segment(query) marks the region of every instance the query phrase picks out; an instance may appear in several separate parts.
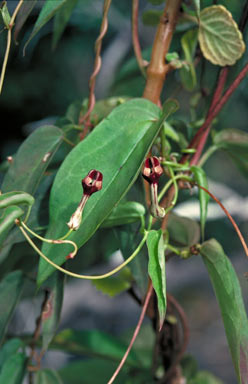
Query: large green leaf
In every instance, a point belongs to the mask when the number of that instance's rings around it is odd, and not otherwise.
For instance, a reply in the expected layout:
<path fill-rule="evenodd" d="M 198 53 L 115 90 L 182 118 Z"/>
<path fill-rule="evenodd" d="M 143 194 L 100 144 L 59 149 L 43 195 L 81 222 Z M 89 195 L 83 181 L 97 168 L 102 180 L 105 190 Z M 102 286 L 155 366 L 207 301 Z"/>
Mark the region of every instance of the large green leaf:
<path fill-rule="evenodd" d="M 148 272 L 152 282 L 152 284 L 157 296 L 159 316 L 160 322 L 160 329 L 162 328 L 166 312 L 167 301 L 166 300 L 166 284 L 165 261 L 165 252 L 163 238 L 163 234 L 162 230 L 154 231 L 156 230 L 151 230 L 148 235 L 147 240 L 147 244 L 149 257 Z"/>
<path fill-rule="evenodd" d="M 236 165 L 245 177 L 248 177 L 248 133 L 237 129 L 225 129 L 217 133 L 214 137 L 214 145 L 219 149 L 221 149 L 228 153 Z"/>
<path fill-rule="evenodd" d="M 52 45 L 53 43 L 53 48 L 55 48 L 64 31 L 69 20 L 71 16 L 72 12 L 76 5 L 78 1 L 79 0 L 67 0 L 60 8 L 57 12 L 55 16 L 54 23 L 53 40 Z"/>
<path fill-rule="evenodd" d="M 38 372 L 35 376 L 35 379 L 34 384 L 62 384 L 62 381 L 59 375 L 56 371 L 49 369 L 43 369 L 39 371 Z"/>
<path fill-rule="evenodd" d="M 1 370 L 6 361 L 13 355 L 17 353 L 20 348 L 24 348 L 24 344 L 23 341 L 17 338 L 13 338 L 9 340 L 2 346 L 2 347 L 0 351 L 0 370 Z"/>
<path fill-rule="evenodd" d="M 222 247 L 214 238 L 202 244 L 200 251 L 204 262 L 207 268 L 220 308 L 228 342 L 239 383 L 243 384 L 247 382 L 248 372 L 248 321 L 244 305 L 240 286 L 238 278 L 228 258 L 225 254 Z"/>
<path fill-rule="evenodd" d="M 24 281 L 23 274 L 19 271 L 14 271 L 6 276 L 0 283 L 0 306 L 1 310 L 0 321 L 0 344 L 4 337 L 7 327 L 12 315 L 18 301 L 21 295 Z"/>
<path fill-rule="evenodd" d="M 53 17 L 63 4 L 67 1 L 69 2 L 71 0 L 55 0 L 57 1 L 51 0 L 46 0 L 43 6 L 29 38 L 25 45 L 25 49 L 31 40 L 47 22 Z"/>
<path fill-rule="evenodd" d="M 43 351 L 47 349 L 58 328 L 60 317 L 63 302 L 64 284 L 64 274 L 58 271 L 56 271 L 50 278 L 47 282 L 46 287 L 49 291 L 49 297 L 46 310 L 43 314 L 42 323 L 42 345 Z"/>
<path fill-rule="evenodd" d="M 161 115 L 158 107 L 146 99 L 134 99 L 119 106 L 104 120 L 96 127 L 90 135 L 72 150 L 63 163 L 57 174 L 51 191 L 50 204 L 50 225 L 46 237 L 57 238 L 65 234 L 68 229 L 66 224 L 75 210 L 82 196 L 81 180 L 92 169 L 97 169 L 103 173 L 103 189 L 91 196 L 84 210 L 82 223 L 79 229 L 71 235 L 70 239 L 76 242 L 80 248 L 93 234 L 131 186 L 137 176 L 144 159 L 151 145 L 168 115 L 176 110 L 178 106 L 174 100 L 169 100 L 165 105 Z M 42 250 L 48 257 L 52 257 L 53 261 L 60 265 L 65 261 L 71 247 L 44 244 Z M 42 283 L 55 269 L 41 259 L 39 268 L 38 285 Z"/>
<path fill-rule="evenodd" d="M 5 363 L 2 368 L 0 375 L 0 384 L 22 384 L 24 379 L 26 362 L 27 360 L 26 356 L 22 353 L 19 353 L 12 355 Z"/>
<path fill-rule="evenodd" d="M 205 225 L 207 217 L 208 207 L 209 198 L 210 196 L 205 191 L 200 188 L 199 189 L 199 193 L 200 211 L 200 215 L 201 231 L 202 239 L 204 239 L 204 235 Z M 194 178 L 198 185 L 203 187 L 208 190 L 208 183 L 206 174 L 204 170 L 200 167 L 196 166 L 192 166 L 191 169 L 194 175 Z"/>
<path fill-rule="evenodd" d="M 2 192 L 23 191 L 33 195 L 37 188 L 42 177 L 52 158 L 62 141 L 63 135 L 61 130 L 54 126 L 43 126 L 34 131 L 23 143 L 20 147 L 14 159 L 13 163 L 6 174 L 1 188 Z"/>
<path fill-rule="evenodd" d="M 214 5 L 204 9 L 200 12 L 199 29 L 199 41 L 202 52 L 206 59 L 217 65 L 223 66 L 232 65 L 241 57 L 245 50 L 245 46 L 241 32 L 240 32 L 236 23 L 232 17 L 232 15 L 226 8 L 221 5 Z"/>
<path fill-rule="evenodd" d="M 81 331 L 77 331 L 70 329 L 66 329 L 59 333 L 53 340 L 51 345 L 51 349 L 54 348 L 74 354 L 79 355 L 83 355 L 95 357 L 99 357 L 112 360 L 117 361 L 122 358 L 126 350 L 127 345 L 110 335 L 100 331 L 96 330 Z M 133 366 L 141 366 L 141 364 L 137 358 L 135 352 L 131 351 L 129 355 L 127 360 L 127 364 Z"/>

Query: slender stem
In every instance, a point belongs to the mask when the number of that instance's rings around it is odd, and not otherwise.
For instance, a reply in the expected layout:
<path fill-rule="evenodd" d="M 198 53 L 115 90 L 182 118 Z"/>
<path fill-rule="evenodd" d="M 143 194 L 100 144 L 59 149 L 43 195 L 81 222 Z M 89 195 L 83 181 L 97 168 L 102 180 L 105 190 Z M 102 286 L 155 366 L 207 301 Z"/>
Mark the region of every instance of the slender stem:
<path fill-rule="evenodd" d="M 198 162 L 198 166 L 201 167 L 205 164 L 205 163 L 218 148 L 217 147 L 213 145 L 212 147 L 211 145 L 208 149 L 202 156 Z"/>
<path fill-rule="evenodd" d="M 147 80 L 144 92 L 143 97 L 157 104 L 159 101 L 167 71 L 169 70 L 168 66 L 165 61 L 165 57 L 169 50 L 169 49 L 173 34 L 175 28 L 181 0 L 167 0 L 165 8 L 159 24 L 157 30 L 154 42 L 152 51 L 151 60 L 147 70 Z"/>
<path fill-rule="evenodd" d="M 211 128 L 211 124 L 213 120 L 218 114 L 226 103 L 230 97 L 245 77 L 248 71 L 248 62 L 243 68 L 218 102 L 210 111 L 204 123 L 198 131 L 190 143 L 190 147 L 196 148 L 197 146 L 197 151 L 190 163 L 192 164 L 196 164 L 201 155 L 204 146 Z M 184 158 L 181 162 L 183 162 Z"/>
<path fill-rule="evenodd" d="M 246 255 L 248 258 L 248 248 L 243 236 L 238 226 L 235 221 L 227 210 L 216 196 L 214 195 L 208 190 L 202 186 L 195 184 L 197 187 L 203 190 L 210 195 L 212 199 L 216 201 L 216 202 L 222 209 L 232 224 L 240 240 Z"/>
<path fill-rule="evenodd" d="M 173 184 L 178 180 L 183 180 L 187 181 L 192 182 L 192 179 L 188 176 L 184 176 L 186 175 L 179 174 L 174 177 L 174 179 L 170 179 L 163 188 L 160 193 L 158 197 L 158 203 L 170 187 Z"/>
<path fill-rule="evenodd" d="M 93 72 L 90 78 L 89 83 L 89 95 L 88 108 L 86 114 L 79 118 L 79 125 L 82 125 L 86 121 L 85 128 L 80 136 L 81 140 L 84 138 L 88 131 L 88 128 L 90 124 L 89 118 L 95 104 L 95 90 L 96 78 L 100 70 L 101 66 L 101 54 L 102 42 L 108 28 L 108 12 L 111 4 L 111 0 L 104 0 L 103 13 L 102 21 L 100 29 L 100 33 L 96 41 L 95 46 L 95 59 Z"/>
<path fill-rule="evenodd" d="M 15 9 L 11 18 L 8 30 L 7 38 L 7 42 L 5 54 L 3 63 L 2 68 L 0 79 L 0 93 L 1 95 L 4 80 L 7 64 L 10 50 L 12 33 L 12 27 L 13 29 L 15 19 L 24 1 L 25 0 L 20 0 Z"/>
<path fill-rule="evenodd" d="M 28 235 L 22 226 L 19 226 L 19 228 L 23 234 L 24 236 L 31 246 L 42 258 L 56 269 L 72 277 L 78 278 L 81 279 L 93 280 L 102 279 L 106 278 L 118 272 L 119 271 L 135 258 L 135 256 L 139 253 L 145 242 L 149 232 L 145 232 L 143 239 L 141 241 L 136 249 L 131 255 L 128 259 L 127 259 L 120 265 L 114 269 L 109 272 L 102 275 L 91 276 L 87 275 L 82 275 L 71 272 L 59 266 L 53 262 L 46 256 L 40 251 L 40 250 L 34 243 Z"/>
<path fill-rule="evenodd" d="M 66 235 L 59 239 L 50 239 L 44 238 L 33 231 L 27 226 L 24 222 L 20 221 L 20 225 L 24 228 L 35 237 L 44 242 L 54 244 L 69 244 L 73 246 L 74 247 L 74 251 L 72 253 L 70 258 L 73 258 L 76 254 L 78 250 L 76 243 L 70 240 L 66 240 L 67 237 L 71 234 L 72 230 L 70 229 L 66 234 Z"/>
<path fill-rule="evenodd" d="M 139 40 L 138 27 L 138 14 L 139 4 L 139 0 L 132 0 L 132 36 L 134 52 L 136 57 L 137 62 L 142 73 L 144 77 L 146 77 L 146 73 L 144 67 L 145 62 L 144 61 L 142 55 L 142 53 Z"/>
<path fill-rule="evenodd" d="M 112 384 L 116 378 L 124 364 L 136 339 L 140 330 L 142 324 L 147 310 L 150 299 L 152 295 L 153 289 L 153 287 L 150 280 L 147 293 L 142 310 L 140 316 L 138 323 L 135 329 L 134 333 L 127 349 L 119 365 L 111 378 L 108 382 L 107 384 Z"/>

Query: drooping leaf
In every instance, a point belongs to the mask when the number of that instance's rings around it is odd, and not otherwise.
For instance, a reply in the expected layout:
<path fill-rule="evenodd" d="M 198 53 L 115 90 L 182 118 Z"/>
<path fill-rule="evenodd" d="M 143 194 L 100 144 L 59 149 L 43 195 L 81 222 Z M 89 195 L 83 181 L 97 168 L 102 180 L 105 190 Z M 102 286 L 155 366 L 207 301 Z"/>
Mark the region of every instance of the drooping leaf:
<path fill-rule="evenodd" d="M 78 1 L 79 0 L 67 0 L 60 8 L 55 15 L 54 22 L 54 27 L 52 44 L 53 48 L 55 48 L 64 31 L 69 20 L 71 16 L 72 12 L 76 5 Z"/>
<path fill-rule="evenodd" d="M 209 199 L 209 195 L 203 190 L 199 188 L 199 195 L 200 209 L 200 213 L 201 233 L 202 239 L 204 239 L 204 235 L 205 225 L 207 217 L 208 205 Z M 206 175 L 204 171 L 201 167 L 196 166 L 192 166 L 191 169 L 194 175 L 194 178 L 198 185 L 199 185 L 207 189 L 208 189 L 208 183 Z"/>
<path fill-rule="evenodd" d="M 168 230 L 169 232 L 170 240 L 183 246 L 191 246 L 195 244 L 199 241 L 200 237 L 200 229 L 198 223 L 188 218 L 179 216 L 173 213 L 171 213 L 169 217 L 168 224 Z"/>
<path fill-rule="evenodd" d="M 202 244 L 200 251 L 209 274 L 221 312 L 227 339 L 232 357 L 239 384 L 243 384 L 247 381 L 248 373 L 248 321 L 244 305 L 240 286 L 238 278 L 232 265 L 228 258 L 225 254 L 222 247 L 214 238 Z"/>
<path fill-rule="evenodd" d="M 195 376 L 193 379 L 189 380 L 188 384 L 224 384 L 223 381 L 218 378 L 211 373 L 206 371 L 199 371 Z"/>
<path fill-rule="evenodd" d="M 12 355 L 4 364 L 0 373 L 0 384 L 22 384 L 25 374 L 25 368 L 27 359 L 24 353 L 17 353 L 13 355 Z"/>
<path fill-rule="evenodd" d="M 96 288 L 98 290 L 105 294 L 110 295 L 108 296 L 113 297 L 130 288 L 133 278 L 129 268 L 124 268 L 117 274 L 104 279 L 98 280 L 93 280 L 92 283 Z"/>
<path fill-rule="evenodd" d="M 0 354 L 0 371 L 7 360 L 13 355 L 17 353 L 20 348 L 24 348 L 24 344 L 23 341 L 17 338 L 13 338 L 9 340 L 1 347 Z"/>
<path fill-rule="evenodd" d="M 195 29 L 193 29 L 188 31 L 183 35 L 181 39 L 181 43 L 184 54 L 184 58 L 187 64 L 187 66 L 184 65 L 180 70 L 180 75 L 182 83 L 185 89 L 189 91 L 193 91 L 195 89 L 197 82 L 196 73 L 194 63 L 194 58 L 197 44 L 198 36 L 198 31 Z"/>
<path fill-rule="evenodd" d="M 1 281 L 0 286 L 0 306 L 1 310 L 0 321 L 0 343 L 2 342 L 7 328 L 12 315 L 15 308 L 20 298 L 22 291 L 23 287 L 24 279 L 22 272 L 18 271 L 14 271 L 9 274 Z"/>
<path fill-rule="evenodd" d="M 32 39 L 39 31 L 56 13 L 60 8 L 67 0 L 55 0 L 57 1 L 51 0 L 46 0 L 41 10 L 37 20 L 35 24 L 31 34 L 28 40 L 25 45 L 24 50 Z"/>
<path fill-rule="evenodd" d="M 63 382 L 59 374 L 55 370 L 49 369 L 41 369 L 43 370 L 39 370 L 35 376 L 34 384 L 63 384 Z"/>
<path fill-rule="evenodd" d="M 21 7 L 16 19 L 14 30 L 14 38 L 16 42 L 18 37 L 18 36 L 22 28 L 31 12 L 35 5 L 37 1 L 38 0 L 24 0 L 24 2 Z"/>
<path fill-rule="evenodd" d="M 163 11 L 152 9 L 154 10 L 150 10 L 143 12 L 142 16 L 142 20 L 145 25 L 151 26 L 155 26 L 159 24 L 160 19 L 161 15 L 162 17 Z"/>
<path fill-rule="evenodd" d="M 141 204 L 137 202 L 134 202 L 128 201 L 126 202 L 120 203 L 115 207 L 113 209 L 110 214 L 102 224 L 101 227 L 106 228 L 122 225 L 129 224 L 139 221 L 141 217 L 145 214 L 145 207 Z"/>
<path fill-rule="evenodd" d="M 233 65 L 241 57 L 245 50 L 245 46 L 241 32 L 240 32 L 236 23 L 232 17 L 232 15 L 223 5 L 214 5 L 204 9 L 200 12 L 199 31 L 199 41 L 202 52 L 205 58 L 214 64 L 222 66 Z"/>
<path fill-rule="evenodd" d="M 160 323 L 160 329 L 162 328 L 166 312 L 167 301 L 166 300 L 166 285 L 165 262 L 165 253 L 162 230 L 154 231 L 156 230 L 151 230 L 148 235 L 147 240 L 148 253 L 149 257 L 148 272 L 152 282 L 153 287 L 156 293 L 158 303 L 158 307 Z"/>
<path fill-rule="evenodd" d="M 152 103 L 144 99 L 134 99 L 119 106 L 92 131 L 90 135 L 72 150 L 63 163 L 57 174 L 51 191 L 50 202 L 50 215 L 51 219 L 47 237 L 58 238 L 64 235 L 68 229 L 66 224 L 75 210 L 82 196 L 81 180 L 92 169 L 97 169 L 103 173 L 103 189 L 91 196 L 84 210 L 82 223 L 78 230 L 71 235 L 70 239 L 76 242 L 80 248 L 93 234 L 135 181 L 144 158 L 161 127 L 165 118 L 177 109 L 177 103 L 173 100 L 168 100 L 159 119 L 159 109 Z M 72 247 L 44 244 L 42 249 L 46 255 L 52 257 L 53 261 L 60 265 L 64 262 Z M 41 259 L 39 268 L 38 285 L 42 283 L 55 269 Z"/>
<path fill-rule="evenodd" d="M 223 150 L 228 153 L 236 165 L 245 177 L 248 177 L 248 133 L 237 129 L 224 129 L 215 135 L 213 140 L 216 147 Z"/>
<path fill-rule="evenodd" d="M 52 158 L 62 141 L 62 131 L 58 128 L 54 126 L 43 126 L 34 131 L 23 143 L 20 147 L 16 155 L 14 160 L 5 176 L 1 189 L 3 193 L 14 191 L 23 191 L 33 195 L 38 186 L 42 176 L 49 164 Z"/>
<path fill-rule="evenodd" d="M 42 318 L 42 346 L 43 350 L 47 349 L 58 328 L 61 312 L 63 300 L 64 284 L 64 276 L 60 271 L 56 271 L 50 278 L 47 282 L 46 287 L 49 291 L 49 298 L 47 303 L 47 307 L 44 312 Z"/>
<path fill-rule="evenodd" d="M 89 356 L 96 357 L 100 357 L 106 359 L 110 359 L 115 361 L 119 361 L 123 356 L 126 350 L 127 345 L 114 337 L 106 333 L 102 332 L 98 330 L 76 331 L 71 329 L 66 329 L 59 333 L 53 340 L 51 346 L 52 350 L 53 348 L 77 355 Z M 138 360 L 134 351 L 131 351 L 129 355 L 127 360 L 129 365 L 136 366 L 142 366 Z"/>

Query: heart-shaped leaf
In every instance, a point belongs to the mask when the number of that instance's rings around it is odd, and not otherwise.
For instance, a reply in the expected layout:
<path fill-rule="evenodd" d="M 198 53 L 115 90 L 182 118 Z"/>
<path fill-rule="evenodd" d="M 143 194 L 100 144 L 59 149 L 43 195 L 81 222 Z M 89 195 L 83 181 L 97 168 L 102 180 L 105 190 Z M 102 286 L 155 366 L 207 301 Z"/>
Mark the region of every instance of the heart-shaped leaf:
<path fill-rule="evenodd" d="M 144 159 L 153 141 L 161 128 L 165 118 L 177 109 L 178 105 L 174 100 L 169 100 L 164 107 L 160 118 L 160 111 L 157 106 L 145 99 L 134 99 L 119 106 L 104 120 L 96 127 L 90 135 L 73 149 L 66 158 L 57 174 L 51 191 L 50 204 L 50 222 L 47 237 L 52 238 L 58 238 L 64 235 L 68 229 L 66 224 L 75 210 L 82 196 L 81 179 L 86 176 L 91 169 L 99 170 L 103 175 L 103 185 L 102 190 L 92 195 L 86 205 L 81 226 L 69 237 L 80 247 L 90 238 L 131 186 L 137 176 Z M 60 265 L 64 262 L 72 247 L 48 244 L 44 244 L 42 250 L 47 256 L 52 258 L 54 262 Z M 42 283 L 55 269 L 41 259 L 39 269 L 38 284 Z"/>
<path fill-rule="evenodd" d="M 214 5 L 204 9 L 200 12 L 199 29 L 199 41 L 202 52 L 205 58 L 214 64 L 222 66 L 233 65 L 241 57 L 245 50 L 245 46 L 241 32 L 240 32 L 236 23 L 232 17 L 232 15 L 223 5 Z"/>
<path fill-rule="evenodd" d="M 165 253 L 162 230 L 154 231 L 156 230 L 151 230 L 148 235 L 147 240 L 148 253 L 149 257 L 148 272 L 152 282 L 152 284 L 157 296 L 159 316 L 160 322 L 160 329 L 162 328 L 166 313 L 166 308 L 167 304 L 166 297 L 166 285 L 165 262 Z"/>
<path fill-rule="evenodd" d="M 204 262 L 207 268 L 219 305 L 221 312 L 227 338 L 234 365 L 237 375 L 239 384 L 243 384 L 247 382 L 248 372 L 248 321 L 244 305 L 240 286 L 238 278 L 232 265 L 228 258 L 225 254 L 222 247 L 214 238 L 202 244 L 200 251 Z"/>

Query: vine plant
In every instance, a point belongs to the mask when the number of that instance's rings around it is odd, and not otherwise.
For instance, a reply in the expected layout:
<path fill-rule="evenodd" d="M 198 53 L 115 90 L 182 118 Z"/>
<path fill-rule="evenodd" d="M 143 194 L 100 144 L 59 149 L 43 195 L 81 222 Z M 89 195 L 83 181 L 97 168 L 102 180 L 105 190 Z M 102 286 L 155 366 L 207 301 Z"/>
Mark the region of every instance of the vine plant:
<path fill-rule="evenodd" d="M 81 366 L 81 377 L 78 382 L 68 364 L 69 380 L 63 369 L 59 372 L 42 368 L 42 359 L 48 348 L 61 348 L 69 352 L 78 349 L 104 350 L 106 343 L 106 358 L 114 361 L 110 367 L 108 383 L 118 382 L 129 383 L 221 383 L 210 373 L 187 368 L 193 362 L 185 357 L 188 341 L 188 326 L 186 316 L 180 304 L 166 289 L 166 264 L 172 256 L 186 259 L 200 254 L 207 270 L 217 298 L 238 383 L 248 383 L 248 323 L 238 278 L 218 239 L 204 239 L 209 197 L 215 200 L 231 222 L 248 258 L 248 249 L 244 238 L 235 221 L 217 197 L 209 190 L 204 164 L 216 150 L 225 149 L 247 175 L 247 152 L 248 134 L 237 129 L 217 131 L 215 126 L 220 112 L 248 72 L 248 62 L 239 70 L 245 47 L 243 36 L 247 20 L 247 1 L 240 15 L 239 27 L 226 6 L 195 0 L 148 0 L 151 7 L 160 7 L 145 12 L 142 19 L 145 23 L 157 25 L 149 61 L 144 59 L 139 40 L 139 0 L 132 1 L 132 37 L 134 50 L 139 68 L 145 79 L 144 95 L 134 99 L 121 96 L 95 102 L 96 77 L 101 69 L 101 55 L 102 43 L 108 28 L 108 14 L 112 0 L 104 0 L 102 21 L 95 47 L 95 64 L 89 83 L 89 98 L 87 103 L 81 102 L 79 106 L 71 105 L 63 118 L 58 119 L 57 124 L 40 127 L 27 138 L 14 156 L 8 158 L 8 165 L 1 188 L 0 203 L 0 227 L 1 263 L 5 262 L 14 244 L 26 240 L 35 252 L 39 266 L 30 272 L 24 269 L 8 271 L 2 278 L 0 293 L 1 312 L 0 321 L 0 383 L 19 384 L 27 374 L 30 383 L 91 383 L 84 370 L 84 361 Z M 63 274 L 76 278 L 92 280 L 98 289 L 108 293 L 114 276 L 142 307 L 138 323 L 127 349 L 98 333 L 96 346 L 88 345 L 91 332 L 67 331 L 57 332 L 61 309 L 64 285 Z M 70 271 L 77 253 L 84 254 L 85 245 L 91 237 L 104 228 L 115 231 L 124 261 L 111 271 L 93 276 Z M 35 279 L 39 291 L 45 294 L 34 334 L 15 337 L 8 332 L 9 323 L 27 282 Z M 178 130 L 172 116 L 180 107 L 178 101 L 167 93 L 166 79 L 173 74 L 180 76 L 181 87 L 196 96 L 195 108 L 202 116 L 193 115 L 186 138 Z M 77 2 L 73 0 L 45 0 L 27 44 L 51 18 L 55 18 L 54 40 L 56 44 Z M 2 66 L 0 90 L 4 83 L 13 27 L 17 36 L 36 2 L 20 0 L 12 16 L 9 14 L 7 1 L 2 4 L 1 13 L 7 33 L 7 46 Z M 200 209 L 200 232 L 197 224 L 189 218 L 183 222 L 173 211 L 182 190 L 198 189 Z M 149 362 L 130 352 L 146 315 L 150 318 L 155 337 L 154 351 L 150 351 Z M 220 68 L 214 91 L 207 99 L 201 91 L 199 67 L 207 61 Z M 51 183 L 49 198 L 50 219 L 47 227 L 40 227 L 38 218 Z M 179 25 L 184 25 L 181 40 L 181 48 L 176 52 L 171 51 L 171 43 Z M 130 201 L 128 191 L 136 185 L 139 191 L 138 201 Z M 194 242 L 185 244 L 181 238 L 193 228 Z M 56 152 L 66 154 L 59 165 L 53 160 Z M 143 176 L 144 199 L 141 190 L 140 175 Z M 98 383 L 104 382 L 99 371 Z M 55 173 L 55 178 L 51 178 L 48 171 Z M 125 240 L 121 236 L 121 231 L 126 233 Z M 207 140 L 212 143 L 205 150 Z M 203 105 L 197 109 L 201 100 Z M 119 287 L 114 294 L 120 293 Z"/>

